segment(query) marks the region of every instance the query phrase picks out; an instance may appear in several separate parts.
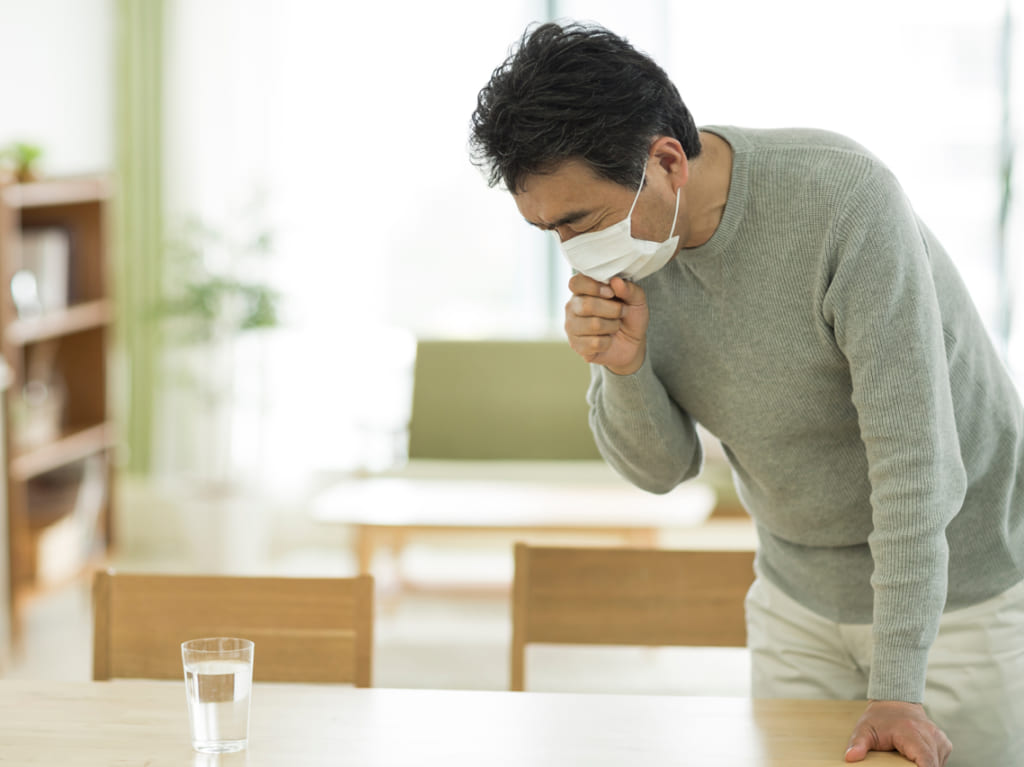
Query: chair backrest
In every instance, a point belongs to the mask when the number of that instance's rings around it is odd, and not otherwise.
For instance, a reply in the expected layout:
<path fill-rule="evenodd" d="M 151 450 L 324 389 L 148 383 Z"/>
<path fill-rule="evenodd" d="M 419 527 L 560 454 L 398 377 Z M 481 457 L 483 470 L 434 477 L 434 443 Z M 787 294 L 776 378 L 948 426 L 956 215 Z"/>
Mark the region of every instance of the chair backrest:
<path fill-rule="evenodd" d="M 414 459 L 501 460 L 600 460 L 589 425 L 586 394 L 590 381 L 590 368 L 563 340 L 508 341 L 420 340 L 417 344 L 409 438 L 409 457 Z"/>
<path fill-rule="evenodd" d="M 255 642 L 254 679 L 268 681 L 351 683 L 358 687 L 371 686 L 373 627 L 373 578 L 367 575 L 349 578 L 248 577 L 127 574 L 104 571 L 96 573 L 93 586 L 94 616 L 94 679 L 127 678 L 183 678 L 180 644 L 187 639 L 211 636 L 236 636 Z"/>
<path fill-rule="evenodd" d="M 531 643 L 652 646 L 744 646 L 746 642 L 744 599 L 753 579 L 753 551 L 674 550 L 633 548 L 547 547 L 516 543 L 512 605 L 511 690 L 524 690 L 526 646 Z"/>

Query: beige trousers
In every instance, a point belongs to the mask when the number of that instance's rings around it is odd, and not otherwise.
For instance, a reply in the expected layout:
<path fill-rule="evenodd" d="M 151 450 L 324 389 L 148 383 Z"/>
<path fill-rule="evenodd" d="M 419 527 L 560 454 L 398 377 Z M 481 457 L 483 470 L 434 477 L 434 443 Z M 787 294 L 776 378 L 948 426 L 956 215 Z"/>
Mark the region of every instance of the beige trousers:
<path fill-rule="evenodd" d="M 927 714 L 948 735 L 955 749 L 946 767 L 1024 767 L 1024 581 L 992 599 L 967 608 L 947 612 L 942 616 L 937 639 L 930 650 L 924 704 Z M 795 602 L 766 579 L 758 577 L 746 599 L 748 637 L 752 666 L 752 693 L 755 698 L 865 699 L 872 658 L 871 625 L 841 624 L 826 620 Z"/>

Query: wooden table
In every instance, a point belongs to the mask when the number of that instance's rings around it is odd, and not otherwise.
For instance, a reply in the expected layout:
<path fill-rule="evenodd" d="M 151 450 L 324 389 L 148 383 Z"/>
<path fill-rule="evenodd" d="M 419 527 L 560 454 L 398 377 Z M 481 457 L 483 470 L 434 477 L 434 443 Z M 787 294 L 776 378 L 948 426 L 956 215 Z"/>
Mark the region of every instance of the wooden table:
<path fill-rule="evenodd" d="M 397 555 L 410 536 L 504 533 L 523 537 L 531 535 L 603 534 L 623 539 L 630 546 L 656 546 L 658 530 L 678 528 L 695 529 L 707 520 L 716 501 L 713 489 L 699 482 L 689 482 L 664 495 L 648 494 L 625 481 L 601 461 L 504 462 L 500 461 L 416 461 L 396 475 L 346 479 L 321 493 L 313 502 L 313 517 L 323 523 L 350 525 L 354 532 L 354 546 L 360 574 L 370 574 L 376 550 L 385 547 Z M 752 525 L 746 520 L 749 539 L 755 539 Z"/>
<path fill-rule="evenodd" d="M 739 698 L 369 689 L 327 685 L 255 684 L 248 751 L 218 756 L 195 754 L 190 745 L 183 682 L 130 680 L 100 682 L 12 681 L 0 681 L 0 763 L 108 767 L 115 765 L 253 767 L 348 765 L 363 767 L 480 767 L 487 764 L 514 767 L 684 767 L 841 767 L 847 739 L 865 703 L 828 701 L 755 701 Z M 864 764 L 910 764 L 895 754 L 871 753 Z"/>

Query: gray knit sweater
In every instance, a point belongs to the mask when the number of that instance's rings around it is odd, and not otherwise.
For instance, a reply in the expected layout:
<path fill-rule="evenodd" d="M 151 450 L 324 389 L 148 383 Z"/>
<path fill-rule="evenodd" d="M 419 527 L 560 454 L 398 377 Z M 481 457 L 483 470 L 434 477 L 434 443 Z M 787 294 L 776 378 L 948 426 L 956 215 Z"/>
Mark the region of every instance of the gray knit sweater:
<path fill-rule="evenodd" d="M 652 312 L 645 363 L 634 375 L 620 376 L 592 365 L 591 424 L 602 454 L 623 476 L 646 490 L 662 493 L 700 472 L 703 456 L 694 421 L 722 440 L 741 498 L 757 525 L 761 543 L 757 570 L 793 598 L 825 618 L 848 623 L 873 623 L 874 653 L 868 691 L 869 698 L 922 701 L 927 657 L 942 610 L 964 607 L 995 595 L 1024 578 L 1024 417 L 1017 392 L 995 351 L 963 284 L 942 246 L 916 216 L 892 174 L 858 144 L 834 134 L 809 130 L 760 131 L 714 126 L 735 152 L 727 207 L 714 237 L 700 247 L 684 250 L 662 270 L 641 281 Z"/>

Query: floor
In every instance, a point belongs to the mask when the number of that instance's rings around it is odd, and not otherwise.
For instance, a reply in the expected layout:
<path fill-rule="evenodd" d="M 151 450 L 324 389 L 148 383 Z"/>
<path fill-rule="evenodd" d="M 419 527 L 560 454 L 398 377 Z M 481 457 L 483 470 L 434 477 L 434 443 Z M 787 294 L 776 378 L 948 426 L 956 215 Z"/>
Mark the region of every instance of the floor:
<path fill-rule="evenodd" d="M 402 592 L 383 586 L 379 594 L 374 643 L 374 685 L 380 687 L 507 690 L 510 627 L 506 564 L 499 550 L 449 551 L 434 547 L 407 552 L 402 568 L 423 582 L 442 574 L 448 583 L 461 558 L 464 573 L 474 572 L 474 582 L 486 588 Z M 533 646 L 527 652 L 527 687 L 533 690 L 743 696 L 749 693 L 749 656 L 745 650 L 729 648 L 608 648 Z M 10 678 L 90 679 L 91 673 L 91 609 L 88 586 L 82 582 L 39 599 L 31 605 L 25 617 L 25 641 L 4 675 Z M 340 566 L 333 552 L 300 551 L 267 564 L 267 569 L 284 574 L 314 573 L 329 574 Z M 174 563 L 148 563 L 152 569 L 174 570 Z M 139 563 L 117 563 L 122 570 L 139 567 Z"/>

